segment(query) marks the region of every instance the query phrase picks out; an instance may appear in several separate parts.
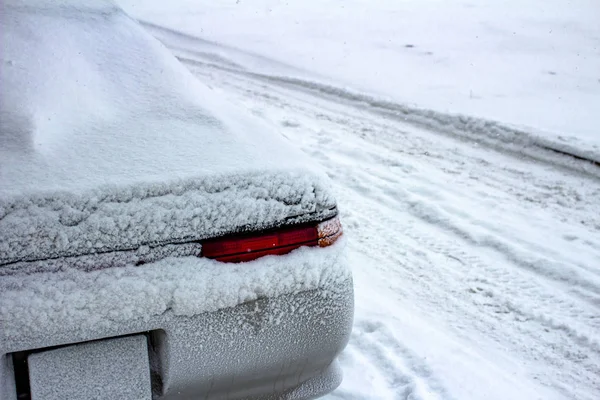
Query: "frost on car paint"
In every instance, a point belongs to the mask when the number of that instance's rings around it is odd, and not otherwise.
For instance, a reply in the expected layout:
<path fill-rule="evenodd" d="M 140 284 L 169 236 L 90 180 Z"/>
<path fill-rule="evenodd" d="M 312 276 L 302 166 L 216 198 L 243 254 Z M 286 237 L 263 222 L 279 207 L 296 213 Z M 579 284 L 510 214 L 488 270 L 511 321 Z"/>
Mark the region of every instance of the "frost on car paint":
<path fill-rule="evenodd" d="M 338 285 L 352 278 L 345 262 L 343 240 L 327 248 L 301 248 L 287 255 L 265 257 L 248 263 L 228 264 L 198 257 L 168 258 L 138 267 L 134 265 L 88 272 L 74 268 L 31 275 L 18 271 L 11 275 L 3 276 L 0 282 L 0 318 L 3 322 L 0 343 L 13 343 L 67 331 L 93 331 L 128 321 L 162 314 L 170 310 L 176 315 L 191 316 L 233 306 L 253 300 Z"/>

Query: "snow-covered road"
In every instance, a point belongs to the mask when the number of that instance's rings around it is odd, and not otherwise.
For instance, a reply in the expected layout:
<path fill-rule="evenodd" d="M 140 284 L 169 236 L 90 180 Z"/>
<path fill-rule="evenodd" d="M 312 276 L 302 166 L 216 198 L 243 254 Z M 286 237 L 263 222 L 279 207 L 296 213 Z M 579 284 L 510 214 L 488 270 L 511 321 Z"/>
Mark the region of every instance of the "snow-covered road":
<path fill-rule="evenodd" d="M 333 179 L 346 231 L 357 291 L 355 327 L 350 344 L 342 357 L 346 379 L 330 399 L 597 399 L 600 394 L 600 167 L 523 142 L 516 145 L 502 135 L 511 129 L 374 101 L 337 88 L 251 71 L 210 43 L 147 25 L 195 75 L 234 102 L 269 123 L 311 157 Z"/>

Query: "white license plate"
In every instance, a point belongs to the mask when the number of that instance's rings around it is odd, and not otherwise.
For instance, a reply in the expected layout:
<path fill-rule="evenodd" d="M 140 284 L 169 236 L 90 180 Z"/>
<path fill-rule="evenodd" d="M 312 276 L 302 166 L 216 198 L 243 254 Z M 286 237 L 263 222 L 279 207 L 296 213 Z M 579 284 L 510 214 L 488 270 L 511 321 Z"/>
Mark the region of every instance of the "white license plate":
<path fill-rule="evenodd" d="M 31 396 L 32 400 L 105 400 L 121 399 L 126 400 L 151 400 L 151 386 L 147 342 L 146 336 L 141 335 L 78 344 L 32 354 L 28 358 Z"/>

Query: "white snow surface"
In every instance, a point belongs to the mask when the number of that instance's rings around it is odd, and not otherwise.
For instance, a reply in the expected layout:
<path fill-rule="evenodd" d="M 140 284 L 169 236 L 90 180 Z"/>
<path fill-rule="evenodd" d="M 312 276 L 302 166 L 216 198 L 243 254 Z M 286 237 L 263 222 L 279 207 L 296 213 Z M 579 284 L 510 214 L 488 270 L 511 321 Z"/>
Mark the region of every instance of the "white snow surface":
<path fill-rule="evenodd" d="M 260 1 L 178 2 L 127 2 L 128 11 L 157 25 L 146 25 L 203 83 L 279 132 L 331 178 L 340 206 L 356 288 L 356 316 L 352 338 L 341 359 L 346 379 L 327 399 L 524 399 L 597 400 L 600 389 L 600 172 L 594 165 L 542 149 L 538 142 L 511 140 L 510 123 L 529 125 L 546 140 L 561 141 L 571 149 L 593 156 L 596 125 L 593 112 L 597 96 L 589 77 L 598 72 L 594 47 L 597 43 L 596 2 L 579 0 L 520 3 L 510 0 L 473 3 L 429 1 L 329 2 Z M 211 272 L 212 260 L 183 259 L 182 273 L 164 267 L 158 274 L 181 283 L 181 289 L 146 275 L 142 290 L 162 290 L 183 314 L 206 309 L 185 297 L 188 278 L 221 276 L 187 268 L 198 263 Z M 13 280 L 0 291 L 11 295 L 11 303 L 0 302 L 0 312 L 29 308 L 25 296 L 37 293 L 57 310 L 46 305 L 49 316 L 58 316 L 63 305 L 58 292 L 14 277 L 26 271 L 18 269 L 1 278 Z M 273 275 L 280 257 L 255 261 L 263 275 L 251 275 L 262 289 L 262 276 L 278 282 L 268 290 L 292 290 L 307 278 L 296 279 L 287 272 Z M 123 276 L 107 270 L 87 272 L 84 259 L 82 269 L 59 272 L 73 276 L 74 286 L 63 288 L 76 299 L 87 298 L 77 290 L 77 277 L 90 273 L 108 281 L 140 277 L 145 267 L 122 266 Z M 260 293 L 234 277 L 234 285 L 213 288 L 207 280 L 202 287 L 235 303 Z M 468 117 L 457 117 L 405 105 L 411 101 L 434 109 L 463 112 L 501 120 L 501 127 Z M 131 311 L 161 311 L 165 304 L 144 305 L 135 293 L 124 291 L 125 298 L 134 302 Z M 312 68 L 343 83 L 317 81 L 301 68 Z M 364 89 L 389 93 L 389 100 L 353 94 Z M 264 54 L 259 57 L 218 44 L 227 36 L 228 43 Z M 311 249 L 301 249 L 283 258 L 303 262 Z M 377 38 L 393 39 L 390 51 L 374 45 Z M 342 279 L 349 272 L 331 267 L 331 279 Z M 86 302 L 73 315 L 85 325 Z M 39 331 L 39 326 L 25 313 L 23 324 Z M 538 73 L 549 61 L 556 75 Z M 342 27 L 349 38 L 347 47 L 340 46 Z M 316 286 L 318 268 L 307 270 Z M 473 60 L 481 73 L 470 73 Z M 426 44 L 439 53 L 427 54 Z M 43 275 L 54 283 L 50 270 Z M 282 59 L 299 67 L 281 65 Z M 115 318 L 127 317 L 115 309 Z M 148 263 L 153 267 L 167 260 Z M 132 265 L 139 255 L 131 255 Z"/>
<path fill-rule="evenodd" d="M 180 0 L 167 2 L 154 0 L 119 0 L 126 10 L 136 17 L 208 40 L 261 55 L 279 62 L 270 64 L 241 57 L 228 58 L 255 71 L 305 78 L 365 92 L 387 100 L 453 114 L 464 114 L 513 125 L 558 144 L 582 147 L 600 152 L 600 137 L 598 113 L 600 102 L 600 5 L 597 0 L 498 0 L 476 1 L 452 0 L 236 0 L 214 1 Z M 216 54 L 223 57 L 230 49 L 222 48 Z"/>
<path fill-rule="evenodd" d="M 268 256 L 251 262 L 235 264 L 218 262 L 210 259 L 194 257 L 170 257 L 138 267 L 132 264 L 118 268 L 86 271 L 76 268 L 64 268 L 59 271 L 39 272 L 33 275 L 23 272 L 1 277 L 0 282 L 0 320 L 2 324 L 0 331 L 0 344 L 7 344 L 30 337 L 34 338 L 65 332 L 91 332 L 116 326 L 126 321 L 145 320 L 170 310 L 176 315 L 191 316 L 233 306 L 260 298 L 276 296 L 336 285 L 350 279 L 350 272 L 345 258 L 344 239 L 327 248 L 300 248 L 285 256 Z"/>
<path fill-rule="evenodd" d="M 4 1 L 1 9 L 0 100 L 0 263 L 123 249 L 176 240 L 196 240 L 252 226 L 256 228 L 270 227 L 286 218 L 317 211 L 335 205 L 325 182 L 305 158 L 266 126 L 241 109 L 234 108 L 217 93 L 196 79 L 154 38 L 110 2 L 35 2 Z"/>
<path fill-rule="evenodd" d="M 327 399 L 557 399 L 596 400 L 600 389 L 600 169 L 595 165 L 547 150 L 533 143 L 506 141 L 493 124 L 470 125 L 468 117 L 440 119 L 440 113 L 428 113 L 393 102 L 365 101 L 365 96 L 356 96 L 346 88 L 256 72 L 237 66 L 239 53 L 176 31 L 147 25 L 195 75 L 219 89 L 232 101 L 274 127 L 306 153 L 332 179 L 345 230 L 356 289 L 356 316 L 351 340 L 341 359 L 346 379 Z M 255 56 L 256 64 L 268 65 L 268 59 Z"/>

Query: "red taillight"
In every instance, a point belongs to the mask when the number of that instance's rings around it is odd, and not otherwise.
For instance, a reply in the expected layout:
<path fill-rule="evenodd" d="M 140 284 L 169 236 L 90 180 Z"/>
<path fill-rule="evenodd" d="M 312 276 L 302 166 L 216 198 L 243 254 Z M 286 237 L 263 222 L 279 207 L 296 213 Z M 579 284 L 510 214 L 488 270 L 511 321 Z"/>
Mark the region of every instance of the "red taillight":
<path fill-rule="evenodd" d="M 202 241 L 202 256 L 226 262 L 236 262 L 249 261 L 267 255 L 279 255 L 287 253 L 302 246 L 319 246 L 324 247 L 333 244 L 342 234 L 341 225 L 337 217 L 313 226 L 301 226 L 282 228 L 275 231 L 252 234 L 243 234 Z"/>

